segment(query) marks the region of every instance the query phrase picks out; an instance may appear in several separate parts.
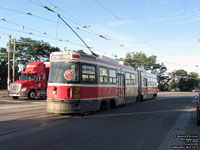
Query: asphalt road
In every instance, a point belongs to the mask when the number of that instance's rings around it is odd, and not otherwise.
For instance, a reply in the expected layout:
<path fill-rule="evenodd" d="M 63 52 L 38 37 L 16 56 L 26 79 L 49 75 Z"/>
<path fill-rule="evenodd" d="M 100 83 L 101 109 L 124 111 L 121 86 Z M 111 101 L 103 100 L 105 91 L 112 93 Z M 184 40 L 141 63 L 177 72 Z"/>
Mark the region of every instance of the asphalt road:
<path fill-rule="evenodd" d="M 73 115 L 75 116 L 64 115 L 64 116 L 46 113 L 46 101 L 35 101 L 21 100 L 13 101 L 4 97 L 0 99 L 0 150 L 80 150 L 160 150 L 169 150 L 176 146 L 180 146 L 184 144 L 178 137 L 182 136 L 184 138 L 187 136 L 193 136 L 193 140 L 199 140 L 200 132 L 200 127 L 196 125 L 196 104 L 197 100 L 195 97 L 196 93 L 159 93 L 159 98 L 121 107 L 83 116 Z M 198 144 L 198 142 L 194 142 L 193 145 Z"/>

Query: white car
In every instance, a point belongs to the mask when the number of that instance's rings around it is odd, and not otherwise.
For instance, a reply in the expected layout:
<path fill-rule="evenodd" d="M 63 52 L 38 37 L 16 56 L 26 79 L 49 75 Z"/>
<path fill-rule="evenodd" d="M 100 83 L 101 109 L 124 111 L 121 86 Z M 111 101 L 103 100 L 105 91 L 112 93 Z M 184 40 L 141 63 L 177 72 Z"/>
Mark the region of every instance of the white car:
<path fill-rule="evenodd" d="M 170 90 L 172 91 L 170 92 L 180 91 L 180 88 L 174 88 Z"/>
<path fill-rule="evenodd" d="M 200 92 L 200 89 L 194 89 L 196 90 L 192 90 L 192 92 Z"/>

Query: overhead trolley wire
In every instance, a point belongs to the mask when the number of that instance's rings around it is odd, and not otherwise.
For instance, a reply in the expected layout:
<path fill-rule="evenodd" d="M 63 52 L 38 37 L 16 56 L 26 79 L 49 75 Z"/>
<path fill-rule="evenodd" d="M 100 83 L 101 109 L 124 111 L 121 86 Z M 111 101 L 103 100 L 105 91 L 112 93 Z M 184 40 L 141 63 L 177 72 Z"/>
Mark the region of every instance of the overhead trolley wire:
<path fill-rule="evenodd" d="M 116 15 L 109 9 L 97 0 L 94 0 L 94 1 L 108 12 L 118 20 L 120 20 L 120 18 Z"/>
<path fill-rule="evenodd" d="M 88 26 L 80 24 L 77 24 L 83 27 L 82 28 L 78 27 L 70 27 L 81 31 L 87 32 L 91 34 L 93 34 L 105 40 L 110 40 L 111 42 L 111 40 L 115 41 L 114 39 L 110 38 L 107 37 L 94 31 L 90 31 L 84 30 L 82 29 L 87 29 L 88 27 Z M 1 9 L 10 10 L 8 11 L 16 12 L 22 14 L 31 16 L 45 20 L 50 22 L 54 22 L 54 23 L 58 24 L 58 23 L 58 22 L 50 19 L 45 18 L 40 16 L 34 15 L 33 13 L 29 12 L 28 13 L 26 12 L 18 11 L 13 9 L 2 7 L 0 6 Z M 121 49 L 122 47 L 121 45 L 125 46 L 122 43 L 119 45 L 114 42 L 111 43 L 118 45 Z M 69 19 L 69 18 L 60 15 L 60 17 L 64 18 Z M 43 6 L 40 5 L 42 4 L 37 3 L 37 5 L 44 8 Z M 63 23 L 61 23 L 59 21 L 59 25 L 60 24 L 63 25 L 67 25 Z M 58 8 L 58 6 L 54 6 L 54 8 Z M 34 30 L 34 31 L 39 33 L 38 31 Z M 30 0 L 30 2 L 34 2 L 31 0 Z M 52 10 L 50 7 L 49 10 Z M 45 8 L 47 11 L 48 9 Z M 36 3 L 35 1 L 34 3 Z M 75 23 L 74 21 L 73 23 Z M 53 3 L 52 4 L 53 6 Z"/>
<path fill-rule="evenodd" d="M 98 33 L 97 32 L 90 29 L 89 30 L 91 31 L 85 30 L 82 29 L 89 29 L 88 28 L 92 26 L 90 25 L 86 25 L 71 15 L 67 12 L 56 5 L 52 2 L 48 1 L 50 0 L 45 0 L 52 5 L 53 5 L 53 8 L 56 9 L 56 8 L 60 10 L 71 17 L 75 20 L 76 20 L 76 22 L 72 21 L 83 28 L 81 29 L 82 28 L 78 27 L 75 29 L 81 30 L 85 32 L 87 32 L 95 35 L 103 39 L 108 40 L 112 40 L 103 35 Z M 68 20 L 70 19 L 66 17 L 62 15 L 61 14 L 62 17 L 68 19 Z"/>
<path fill-rule="evenodd" d="M 40 4 L 33 2 L 35 1 L 29 0 L 30 1 L 38 5 L 39 6 L 40 6 L 51 12 L 55 13 L 64 23 L 64 24 L 68 26 L 70 30 L 74 32 L 74 33 L 83 43 L 89 50 L 93 55 L 97 56 L 90 48 L 84 41 L 80 36 L 78 33 L 77 34 L 75 30 L 73 30 L 73 28 L 60 16 L 61 15 L 57 13 L 53 10 L 46 6 L 41 6 Z M 21 13 L 25 13 L 20 11 L 14 11 L 16 12 Z M 27 13 L 29 15 L 33 15 L 31 13 Z M 0 8 L 5 9 L 7 8 L 0 7 Z M 8 10 L 12 10 L 13 11 L 15 10 L 10 9 L 6 9 Z M 24 33 L 26 33 L 25 31 Z"/>
<path fill-rule="evenodd" d="M 66 41 L 69 42 L 69 40 L 65 40 L 59 37 L 56 37 L 47 33 L 48 32 L 42 32 L 29 27 L 22 25 L 18 24 L 5 20 L 2 21 L 4 21 L 10 24 L 11 24 L 22 27 L 23 26 L 23 27 L 31 30 L 38 33 L 42 34 L 42 36 L 46 38 L 50 37 L 51 40 L 53 36 L 53 40 L 57 39 L 59 41 L 64 41 L 62 42 Z M 23 32 L 23 33 L 31 35 L 31 34 L 34 35 L 32 34 L 36 35 L 38 35 L 32 32 Z M 4 29 L 10 30 L 12 29 L 6 28 Z M 11 31 L 16 31 L 18 30 L 14 30 L 14 29 Z M 1 28 L 3 28 L 2 26 Z M 40 36 L 39 34 L 38 36 Z"/>
<path fill-rule="evenodd" d="M 36 0 L 38 2 L 36 2 L 32 0 L 28 0 L 31 2 L 39 6 L 43 5 L 40 1 Z"/>
<path fill-rule="evenodd" d="M 38 17 L 42 19 L 46 19 L 45 20 L 53 22 L 58 24 L 58 22 L 51 20 L 49 20 L 49 19 L 38 16 L 32 14 L 31 12 L 27 13 L 21 11 L 17 11 L 9 8 L 5 8 L 0 6 L 0 8 L 14 12 L 21 13 L 19 14 L 24 14 L 36 17 L 38 18 Z M 44 35 L 51 36 L 49 37 L 53 36 L 46 33 L 47 32 L 42 32 L 26 26 L 26 28 L 38 33 L 40 33 Z M 9 22 L 6 18 L 2 18 L 1 20 L 11 24 L 19 26 L 23 26 L 25 27 L 24 25 L 20 25 L 16 23 L 14 23 L 10 21 Z M 111 40 L 106 37 L 102 35 L 97 33 L 92 33 L 95 34 L 97 36 L 106 40 Z M 80 31 L 85 31 L 87 30 L 82 30 L 79 28 Z M 59 24 L 64 25 L 64 24 L 59 22 Z M 88 27 L 83 26 L 83 28 L 87 28 Z M 26 33 L 30 35 L 32 33 Z M 91 32 L 87 31 L 88 32 L 92 34 Z M 62 41 L 62 39 L 58 40 L 61 41 Z"/>
<path fill-rule="evenodd" d="M 57 6 L 59 6 L 60 7 L 68 5 L 79 1 L 81 0 L 71 0 L 73 1 L 63 3 Z"/>
<path fill-rule="evenodd" d="M 164 63 L 174 65 L 185 66 L 190 67 L 188 66 L 195 67 L 199 67 L 199 65 L 196 65 L 192 64 L 194 65 L 186 64 L 181 64 L 169 62 L 161 61 Z"/>
<path fill-rule="evenodd" d="M 30 35 L 35 36 L 46 38 L 53 40 L 55 40 L 56 42 L 57 39 L 52 37 L 48 37 L 43 35 L 36 34 L 32 32 L 19 31 L 19 30 L 12 29 L 5 27 L 0 27 L 2 29 L 8 30 L 11 31 L 19 32 Z M 65 42 L 70 43 L 77 46 L 85 47 L 85 46 L 74 42 L 67 40 L 63 40 L 61 39 L 57 41 L 61 42 L 65 43 L 67 43 Z"/>
<path fill-rule="evenodd" d="M 68 27 L 68 28 L 72 29 L 71 30 L 82 42 L 93 55 L 98 56 L 98 55 L 94 53 L 91 49 L 92 48 L 88 46 L 78 33 L 74 30 L 73 29 L 60 15 L 60 14 L 57 13 L 53 10 L 46 6 L 44 6 L 42 7 L 53 13 L 57 15 Z"/>
<path fill-rule="evenodd" d="M 56 8 L 62 11 L 62 12 L 74 19 L 74 20 L 69 19 L 68 17 L 62 16 L 63 18 L 65 18 L 69 20 L 72 22 L 80 26 L 84 26 L 84 25 L 82 25 L 83 24 L 70 14 L 53 3 L 53 2 L 51 2 L 52 1 L 46 0 L 48 3 L 50 3 L 51 5 L 53 5 L 53 8 L 50 9 L 56 9 Z M 76 20 L 74 21 L 74 20 Z"/>
<path fill-rule="evenodd" d="M 47 0 L 46 1 L 50 4 L 54 6 L 51 8 L 50 7 L 51 10 L 56 9 L 56 8 L 60 10 L 69 16 L 75 20 L 73 20 L 71 19 L 62 15 L 61 16 L 66 19 L 79 26 L 85 27 L 87 25 L 84 25 L 74 17 L 59 7 L 52 2 L 51 2 Z M 39 4 L 33 1 L 34 0 L 28 0 L 31 2 L 41 7 L 45 6 L 41 3 Z M 76 29 L 81 29 L 77 27 Z M 37 0 L 38 2 L 40 1 L 38 0 Z"/>
<path fill-rule="evenodd" d="M 36 18 L 42 19 L 47 21 L 52 22 L 57 24 L 57 21 L 56 21 L 49 19 L 36 15 L 32 14 L 34 13 L 28 12 L 24 12 L 8 8 L 2 7 L 0 5 L 0 9 L 2 9 L 13 12 L 20 13 L 20 14 L 32 16 Z M 88 27 L 89 27 L 89 26 L 78 24 L 77 23 L 75 24 L 79 25 L 83 27 L 72 27 L 72 28 L 82 31 L 95 35 L 98 36 L 101 35 L 93 31 L 82 30 L 85 29 Z M 61 25 L 66 25 L 63 23 L 58 23 Z M 67 17 L 63 16 L 62 16 L 63 18 L 68 19 Z M 41 7 L 43 7 L 38 4 L 37 5 Z M 7 19 L 5 18 L 0 19 L 2 20 L 3 19 Z M 8 18 L 10 17 L 6 17 Z M 72 22 L 74 23 L 76 22 Z"/>
<path fill-rule="evenodd" d="M 47 2 L 54 6 L 55 10 L 56 8 L 60 10 L 71 17 L 75 20 L 76 20 L 76 22 L 72 20 L 70 20 L 83 28 L 77 27 L 76 28 L 76 29 L 86 32 L 91 33 L 89 34 L 93 34 L 97 36 L 106 40 L 110 40 L 107 38 L 105 38 L 107 37 L 103 35 L 98 33 L 97 32 L 90 29 L 90 31 L 87 30 L 83 30 L 88 28 L 92 26 L 90 25 L 86 25 L 71 15 L 67 12 L 56 5 L 52 2 L 51 2 L 48 0 L 46 0 Z M 61 15 L 62 17 L 69 20 L 70 19 L 66 17 L 62 15 Z"/>
<path fill-rule="evenodd" d="M 52 36 L 50 37 L 54 36 L 46 33 L 48 32 L 42 32 L 32 28 L 22 25 L 15 23 L 10 21 L 4 20 L 1 19 L 1 20 L 6 22 L 7 23 L 17 26 L 26 28 L 35 32 L 46 35 L 47 36 Z"/>
<path fill-rule="evenodd" d="M 98 34 L 98 33 L 94 31 L 90 31 L 84 30 L 82 29 L 87 29 L 87 28 L 91 26 L 89 25 L 90 26 L 84 25 L 83 25 L 72 20 L 64 16 L 60 16 L 62 17 L 69 20 L 70 21 L 82 27 L 83 28 L 77 27 L 72 27 L 72 28 L 82 31 L 92 34 L 96 35 L 97 36 L 106 40 L 107 40 L 102 34 Z M 27 15 L 42 19 L 47 21 L 52 22 L 57 24 L 57 21 L 56 21 L 49 19 L 36 15 L 32 14 L 34 13 L 28 12 L 24 12 L 8 8 L 2 7 L 0 5 L 0 8 L 5 10 L 19 13 L 25 15 Z M 44 7 L 39 4 L 31 0 L 28 0 L 31 2 L 41 7 Z M 64 25 L 66 24 L 60 23 L 58 24 Z M 57 8 L 59 7 L 55 6 L 53 7 Z M 3 19 L 5 19 L 4 17 Z"/>
<path fill-rule="evenodd" d="M 5 10 L 14 12 L 26 15 L 31 16 L 45 20 L 51 22 L 56 23 L 58 22 L 47 18 L 36 15 L 32 14 L 34 13 L 28 12 L 24 12 L 12 9 L 3 7 L 0 6 L 0 8 Z M 58 24 L 65 25 L 64 23 L 60 23 Z M 72 27 L 75 28 L 77 27 Z"/>

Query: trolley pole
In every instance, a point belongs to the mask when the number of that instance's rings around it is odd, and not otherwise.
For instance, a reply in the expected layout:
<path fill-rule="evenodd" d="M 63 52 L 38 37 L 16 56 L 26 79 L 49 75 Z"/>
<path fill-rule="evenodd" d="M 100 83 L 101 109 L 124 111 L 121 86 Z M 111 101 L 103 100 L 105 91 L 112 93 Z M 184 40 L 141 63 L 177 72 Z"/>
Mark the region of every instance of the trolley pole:
<path fill-rule="evenodd" d="M 10 56 L 11 42 L 11 35 L 9 35 L 8 49 L 8 72 L 7 85 L 7 89 L 10 90 Z"/>
<path fill-rule="evenodd" d="M 12 80 L 14 83 L 15 79 L 15 55 L 16 43 L 16 39 L 14 39 L 13 52 L 13 78 Z"/>

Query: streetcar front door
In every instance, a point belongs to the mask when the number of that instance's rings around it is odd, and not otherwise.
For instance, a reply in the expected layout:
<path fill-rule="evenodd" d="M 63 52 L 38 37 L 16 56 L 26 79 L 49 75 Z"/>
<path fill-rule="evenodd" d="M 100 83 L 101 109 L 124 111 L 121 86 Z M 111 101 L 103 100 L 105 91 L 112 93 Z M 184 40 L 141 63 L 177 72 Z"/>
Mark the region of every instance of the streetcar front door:
<path fill-rule="evenodd" d="M 118 100 L 118 104 L 120 104 L 124 103 L 125 91 L 125 76 L 123 74 L 119 74 L 117 75 L 118 83 L 117 92 Z"/>

